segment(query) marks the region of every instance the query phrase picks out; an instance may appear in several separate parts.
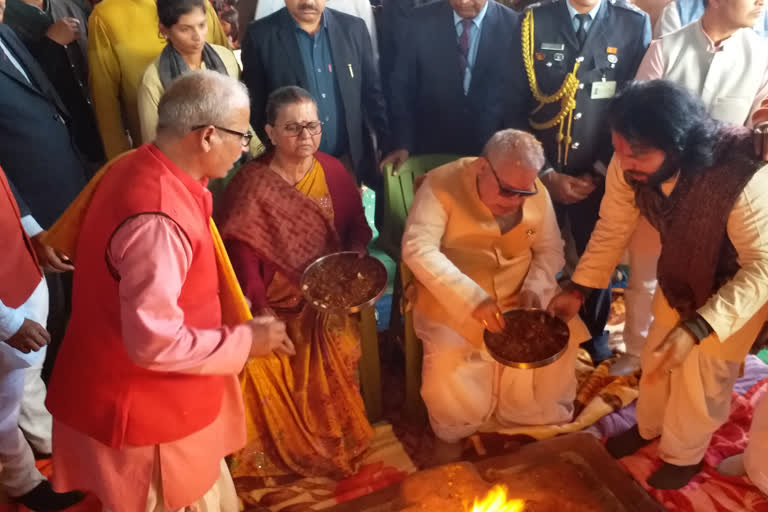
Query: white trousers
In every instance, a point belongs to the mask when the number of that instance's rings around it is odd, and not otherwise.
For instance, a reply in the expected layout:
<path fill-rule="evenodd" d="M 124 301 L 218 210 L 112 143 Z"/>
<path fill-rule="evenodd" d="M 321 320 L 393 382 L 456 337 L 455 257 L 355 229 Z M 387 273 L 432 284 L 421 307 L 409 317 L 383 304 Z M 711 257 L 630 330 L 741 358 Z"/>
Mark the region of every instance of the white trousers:
<path fill-rule="evenodd" d="M 639 431 L 642 437 L 650 439 L 660 436 L 659 457 L 666 462 L 677 465 L 691 465 L 699 463 L 703 458 L 715 431 L 727 421 L 730 411 L 732 390 L 740 370 L 740 364 L 723 360 L 703 353 L 695 346 L 682 365 L 668 373 L 649 375 L 646 369 L 657 366 L 659 359 L 652 353 L 674 326 L 661 325 L 655 321 L 650 328 L 648 340 L 644 347 L 641 359 L 642 374 L 637 405 L 637 416 Z"/>
<path fill-rule="evenodd" d="M 652 310 L 652 302 L 657 283 L 657 264 L 661 249 L 660 234 L 645 218 L 641 217 L 628 245 L 630 271 L 624 297 L 626 308 L 625 326 L 623 335 L 627 353 L 635 356 L 640 357 L 643 351 L 643 346 L 653 319 Z"/>
<path fill-rule="evenodd" d="M 455 442 L 476 432 L 479 427 L 494 417 L 501 426 L 554 424 L 572 421 L 576 389 L 575 366 L 579 343 L 572 340 L 565 354 L 553 364 L 535 370 L 523 370 L 506 367 L 493 360 L 484 347 L 476 347 L 452 329 L 415 313 L 414 328 L 424 347 L 421 394 L 427 407 L 432 428 L 438 438 L 447 442 Z"/>
<path fill-rule="evenodd" d="M 764 494 L 768 496 L 768 396 L 765 396 L 758 406 L 754 413 L 749 438 L 749 443 L 744 455 L 744 460 L 745 468 L 750 479 Z"/>
<path fill-rule="evenodd" d="M 23 354 L 4 342 L 0 342 L 0 467 L 0 487 L 10 497 L 17 497 L 27 493 L 39 484 L 44 478 L 36 468 L 32 450 L 19 426 L 21 408 L 25 392 L 25 383 L 29 368 L 41 367 L 45 356 L 45 348 L 31 354 Z M 44 279 L 41 282 L 27 301 L 21 308 L 26 318 L 33 320 L 45 327 L 48 313 L 48 290 Z M 43 389 L 43 396 L 33 397 L 29 410 L 39 410 L 44 399 L 44 385 L 32 384 L 38 394 Z M 50 441 L 50 425 L 47 436 Z"/>

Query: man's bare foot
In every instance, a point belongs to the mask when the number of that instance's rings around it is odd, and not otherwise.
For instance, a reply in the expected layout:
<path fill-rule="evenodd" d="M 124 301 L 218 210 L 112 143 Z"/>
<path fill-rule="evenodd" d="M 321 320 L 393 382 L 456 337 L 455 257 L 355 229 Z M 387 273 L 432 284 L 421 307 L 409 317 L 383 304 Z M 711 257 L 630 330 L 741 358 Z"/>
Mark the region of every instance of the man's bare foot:
<path fill-rule="evenodd" d="M 451 443 L 436 438 L 434 445 L 432 456 L 427 464 L 427 467 L 435 467 L 460 461 L 462 457 L 464 443 L 463 440 Z"/>

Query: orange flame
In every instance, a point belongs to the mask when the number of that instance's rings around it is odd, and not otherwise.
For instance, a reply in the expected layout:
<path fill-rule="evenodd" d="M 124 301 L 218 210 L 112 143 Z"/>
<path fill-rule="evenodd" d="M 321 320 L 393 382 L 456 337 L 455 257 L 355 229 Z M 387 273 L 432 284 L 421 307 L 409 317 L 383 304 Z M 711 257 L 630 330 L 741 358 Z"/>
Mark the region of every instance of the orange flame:
<path fill-rule="evenodd" d="M 472 510 L 472 512 L 522 512 L 524 509 L 524 501 L 519 499 L 508 500 L 507 495 L 507 491 L 506 487 L 499 485 L 495 485 L 488 493 L 482 501 L 475 500 Z"/>

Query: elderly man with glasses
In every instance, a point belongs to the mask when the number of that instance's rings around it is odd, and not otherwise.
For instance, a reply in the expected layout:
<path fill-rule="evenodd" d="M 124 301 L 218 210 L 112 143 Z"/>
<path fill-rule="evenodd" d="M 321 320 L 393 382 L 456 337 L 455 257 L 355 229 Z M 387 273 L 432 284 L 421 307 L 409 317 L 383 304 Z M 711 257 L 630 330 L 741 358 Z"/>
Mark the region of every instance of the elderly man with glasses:
<path fill-rule="evenodd" d="M 564 266 L 563 244 L 547 189 L 537 180 L 537 172 L 546 163 L 541 145 L 531 134 L 515 130 L 504 130 L 492 136 L 481 157 L 460 159 L 430 172 L 416 193 L 403 236 L 403 258 L 417 279 L 414 307 L 414 327 L 424 346 L 422 395 L 427 407 L 431 424 L 440 442 L 436 454 L 436 462 L 448 461 L 457 455 L 458 442 L 494 419 L 498 425 L 517 424 L 531 425 L 560 423 L 571 421 L 576 387 L 575 366 L 578 344 L 590 337 L 578 317 L 571 322 L 571 342 L 564 356 L 553 364 L 536 370 L 519 370 L 502 366 L 491 358 L 483 344 L 483 330 L 498 332 L 504 327 L 502 312 L 517 307 L 542 307 L 558 291 L 555 276 Z"/>
<path fill-rule="evenodd" d="M 236 512 L 238 508 L 233 482 L 223 458 L 244 446 L 246 437 L 242 398 L 236 377 L 250 357 L 294 352 L 283 323 L 269 316 L 223 326 L 235 290 L 227 275 L 232 272 L 211 219 L 212 198 L 205 186 L 210 178 L 222 177 L 247 147 L 249 108 L 247 89 L 234 79 L 216 72 L 202 70 L 185 73 L 166 90 L 159 104 L 159 120 L 156 140 L 118 158 L 97 176 L 100 180 L 88 202 L 76 201 L 83 212 L 76 248 L 72 315 L 51 380 L 47 404 L 53 416 L 55 483 L 61 489 L 79 488 L 95 493 L 105 510 L 195 510 Z"/>

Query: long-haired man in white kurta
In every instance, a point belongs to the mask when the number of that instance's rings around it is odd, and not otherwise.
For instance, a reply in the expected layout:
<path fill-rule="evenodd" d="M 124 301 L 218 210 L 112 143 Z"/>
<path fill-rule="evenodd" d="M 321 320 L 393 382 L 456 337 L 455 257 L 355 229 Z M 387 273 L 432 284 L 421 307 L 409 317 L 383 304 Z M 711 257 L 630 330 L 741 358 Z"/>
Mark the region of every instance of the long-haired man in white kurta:
<path fill-rule="evenodd" d="M 590 337 L 578 318 L 571 325 L 571 343 L 565 355 L 554 364 L 535 370 L 521 370 L 504 367 L 494 361 L 485 349 L 482 336 L 485 329 L 496 332 L 503 328 L 502 312 L 515 307 L 542 307 L 558 289 L 555 276 L 564 265 L 563 244 L 549 195 L 536 176 L 545 161 L 541 145 L 531 134 L 515 130 L 503 130 L 492 137 L 481 157 L 460 159 L 430 172 L 417 192 L 406 224 L 402 251 L 403 259 L 418 280 L 414 310 L 414 327 L 424 346 L 422 395 L 427 407 L 432 428 L 440 441 L 437 458 L 456 452 L 457 443 L 494 417 L 499 423 L 533 425 L 569 422 L 572 418 L 575 389 L 575 363 L 578 344 Z"/>
<path fill-rule="evenodd" d="M 631 83 L 613 101 L 610 118 L 615 154 L 607 172 L 606 189 L 597 226 L 573 276 L 574 286 L 601 288 L 606 284 L 642 214 L 660 232 L 662 249 L 657 272 L 659 283 L 653 302 L 653 319 L 641 358 L 642 374 L 637 410 L 638 425 L 607 442 L 608 451 L 617 458 L 629 455 L 660 436 L 659 455 L 664 463 L 647 481 L 655 488 L 676 489 L 684 486 L 698 473 L 713 433 L 727 420 L 730 411 L 731 391 L 742 363 L 766 317 L 768 296 L 768 165 L 753 155 L 752 133 L 745 127 L 722 124 L 711 117 L 704 104 L 679 85 L 659 80 Z M 550 310 L 565 318 L 576 314 L 581 303 L 565 291 L 550 302 Z"/>

